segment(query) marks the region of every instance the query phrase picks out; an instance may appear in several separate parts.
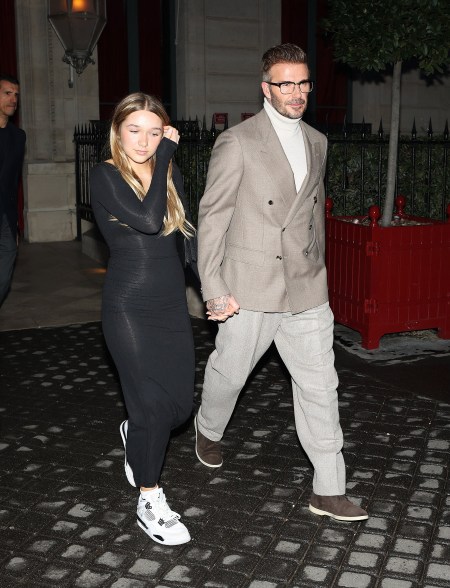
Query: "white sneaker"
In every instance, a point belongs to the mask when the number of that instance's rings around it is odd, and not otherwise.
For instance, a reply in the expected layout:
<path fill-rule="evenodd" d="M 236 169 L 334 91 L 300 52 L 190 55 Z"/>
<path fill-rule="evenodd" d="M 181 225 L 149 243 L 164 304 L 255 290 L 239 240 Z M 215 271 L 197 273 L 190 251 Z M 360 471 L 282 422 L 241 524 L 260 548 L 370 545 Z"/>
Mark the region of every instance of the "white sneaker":
<path fill-rule="evenodd" d="M 121 423 L 120 428 L 120 432 L 122 439 L 125 452 L 125 457 L 124 464 L 125 472 L 128 482 L 134 487 L 136 487 L 136 482 L 135 484 L 134 475 L 131 466 L 128 464 L 126 452 L 126 447 L 128 428 L 128 420 L 126 420 Z"/>
<path fill-rule="evenodd" d="M 138 500 L 137 513 L 137 523 L 149 537 L 158 543 L 166 545 L 177 545 L 189 542 L 191 538 L 189 533 L 184 524 L 180 522 L 180 515 L 171 510 L 167 503 L 162 487 L 146 493 L 146 499 L 141 494 Z"/>

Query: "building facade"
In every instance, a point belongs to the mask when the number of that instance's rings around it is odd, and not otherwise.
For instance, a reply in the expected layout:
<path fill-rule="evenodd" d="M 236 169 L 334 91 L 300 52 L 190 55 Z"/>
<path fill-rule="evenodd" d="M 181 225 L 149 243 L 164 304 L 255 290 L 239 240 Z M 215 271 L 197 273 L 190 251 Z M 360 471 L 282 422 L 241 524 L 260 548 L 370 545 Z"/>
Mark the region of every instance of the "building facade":
<path fill-rule="evenodd" d="M 389 130 L 389 77 L 384 84 L 349 82 L 335 73 L 331 51 L 320 43 L 319 23 L 326 1 L 307 0 L 107 0 L 108 21 L 93 57 L 97 63 L 88 66 L 81 76 L 74 75 L 73 87 L 68 86 L 69 66 L 62 61 L 63 49 L 48 21 L 46 0 L 2 0 L 3 16 L 0 26 L 0 48 L 7 42 L 5 31 L 15 31 L 16 71 L 11 71 L 11 60 L 6 60 L 4 50 L 0 51 L 0 69 L 17 75 L 21 83 L 20 126 L 27 132 L 27 149 L 23 174 L 24 196 L 24 237 L 31 242 L 72 240 L 76 238 L 75 171 L 73 135 L 75 127 L 100 118 L 107 118 L 115 101 L 129 91 L 139 89 L 162 96 L 173 119 L 205 117 L 209 125 L 214 113 L 227 113 L 229 125 L 237 124 L 245 114 L 258 112 L 262 104 L 259 69 L 261 56 L 265 49 L 282 41 L 299 43 L 308 51 L 317 89 L 309 110 L 320 120 L 342 121 L 345 115 L 354 122 L 371 122 L 375 131 L 382 117 L 385 131 Z M 434 130 L 441 133 L 450 113 L 450 81 L 447 76 L 440 85 L 427 86 L 415 71 L 404 75 L 402 101 L 402 132 L 409 132 L 415 116 L 418 132 L 425 132 L 431 115 Z"/>

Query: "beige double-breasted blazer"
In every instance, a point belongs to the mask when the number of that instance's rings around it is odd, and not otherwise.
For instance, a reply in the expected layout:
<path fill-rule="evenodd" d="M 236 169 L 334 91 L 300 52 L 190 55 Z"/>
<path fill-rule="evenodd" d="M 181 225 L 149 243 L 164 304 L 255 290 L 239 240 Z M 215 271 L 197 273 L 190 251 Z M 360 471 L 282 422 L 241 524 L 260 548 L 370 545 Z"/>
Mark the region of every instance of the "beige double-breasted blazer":
<path fill-rule="evenodd" d="M 324 179 L 327 143 L 325 136 L 300 120 L 307 160 L 307 174 L 299 191 L 296 191 L 293 173 L 277 135 L 265 111 L 261 110 L 258 114 L 222 133 L 216 141 L 210 160 L 205 191 L 200 203 L 198 235 L 199 248 L 198 261 L 204 301 L 231 293 L 243 309 L 268 312 L 299 312 L 318 306 L 328 300 L 326 270 L 324 262 Z"/>

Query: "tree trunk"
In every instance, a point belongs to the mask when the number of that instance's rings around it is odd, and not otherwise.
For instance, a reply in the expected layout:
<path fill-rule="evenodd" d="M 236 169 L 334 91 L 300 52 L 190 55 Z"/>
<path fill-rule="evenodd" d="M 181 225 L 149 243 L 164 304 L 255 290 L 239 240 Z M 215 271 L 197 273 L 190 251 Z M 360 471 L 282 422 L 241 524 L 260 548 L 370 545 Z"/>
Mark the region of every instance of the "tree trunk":
<path fill-rule="evenodd" d="M 394 205 L 397 165 L 400 116 L 401 77 L 402 61 L 398 61 L 394 64 L 392 86 L 391 115 L 388 160 L 386 193 L 382 218 L 380 224 L 385 227 L 391 225 Z"/>

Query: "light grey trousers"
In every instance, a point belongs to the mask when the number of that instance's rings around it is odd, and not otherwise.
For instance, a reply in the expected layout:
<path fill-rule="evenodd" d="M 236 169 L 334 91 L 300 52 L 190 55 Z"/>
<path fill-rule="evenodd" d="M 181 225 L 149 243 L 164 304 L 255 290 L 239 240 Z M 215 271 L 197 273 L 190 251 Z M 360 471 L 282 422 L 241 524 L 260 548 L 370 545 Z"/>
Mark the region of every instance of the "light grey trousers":
<path fill-rule="evenodd" d="M 313 490 L 318 495 L 345 495 L 345 466 L 342 454 L 343 436 L 339 421 L 337 389 L 338 379 L 334 365 L 333 338 L 334 318 L 328 302 L 313 309 L 300 313 L 268 313 L 243 310 L 219 325 L 215 349 L 209 357 L 205 372 L 202 400 L 197 419 L 199 431 L 212 441 L 219 441 L 222 437 L 235 406 L 238 396 L 254 366 L 274 340 L 279 353 L 292 378 L 295 425 L 300 442 L 314 467 Z"/>

